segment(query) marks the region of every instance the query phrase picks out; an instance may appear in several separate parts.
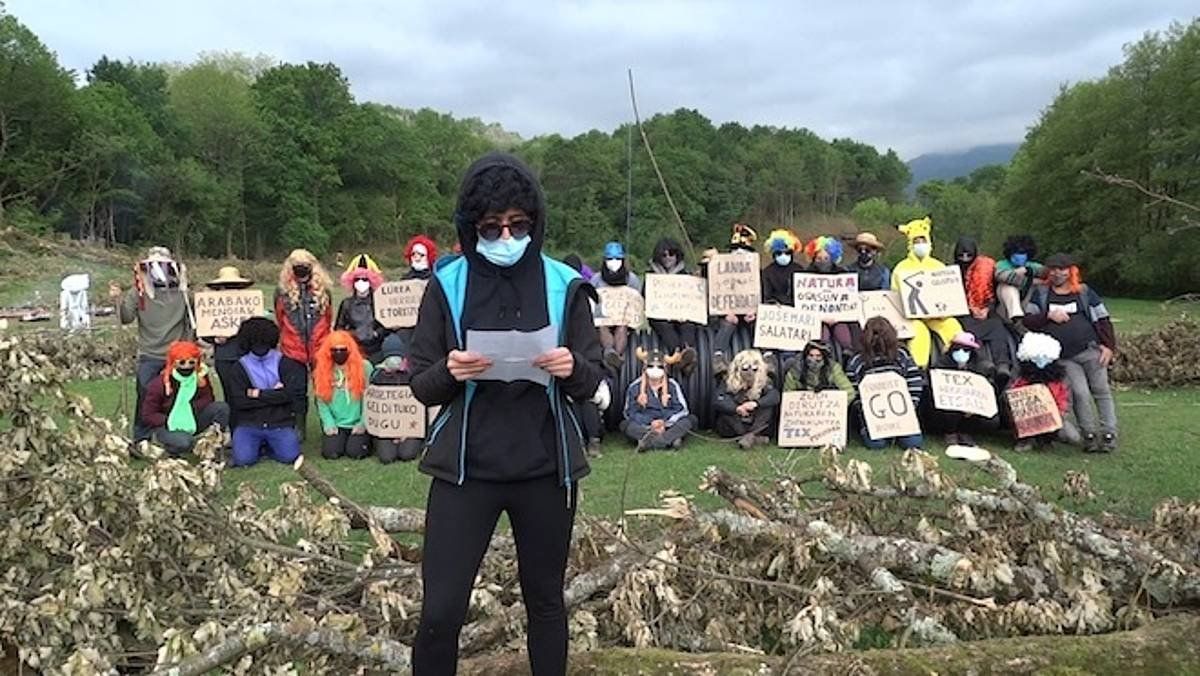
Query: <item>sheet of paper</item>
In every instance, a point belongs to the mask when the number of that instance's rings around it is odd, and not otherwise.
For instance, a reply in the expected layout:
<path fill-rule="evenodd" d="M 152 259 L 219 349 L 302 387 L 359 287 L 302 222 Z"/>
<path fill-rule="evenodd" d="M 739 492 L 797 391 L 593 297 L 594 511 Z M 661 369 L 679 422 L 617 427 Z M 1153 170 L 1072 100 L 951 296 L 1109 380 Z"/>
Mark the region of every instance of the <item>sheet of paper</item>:
<path fill-rule="evenodd" d="M 511 382 L 519 380 L 534 382 L 545 386 L 550 384 L 551 376 L 543 369 L 533 366 L 532 362 L 538 356 L 558 346 L 557 330 L 552 324 L 535 332 L 505 331 L 486 331 L 468 330 L 466 340 L 467 350 L 481 354 L 492 360 L 493 366 L 475 379 L 482 381 L 496 381 Z"/>

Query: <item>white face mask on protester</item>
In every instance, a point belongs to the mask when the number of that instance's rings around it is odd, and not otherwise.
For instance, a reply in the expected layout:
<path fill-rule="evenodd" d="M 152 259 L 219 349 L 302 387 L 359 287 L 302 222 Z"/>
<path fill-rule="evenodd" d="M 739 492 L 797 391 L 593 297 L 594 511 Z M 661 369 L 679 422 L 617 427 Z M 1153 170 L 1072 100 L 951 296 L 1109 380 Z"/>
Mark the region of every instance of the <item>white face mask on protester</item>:
<path fill-rule="evenodd" d="M 966 365 L 970 359 L 970 352 L 965 349 L 956 349 L 951 352 L 951 356 L 955 363 L 960 366 Z"/>
<path fill-rule="evenodd" d="M 418 244 L 413 247 L 411 258 L 411 269 L 418 271 L 423 271 L 428 269 L 428 253 L 423 245 Z"/>
<path fill-rule="evenodd" d="M 363 296 L 370 292 L 371 288 L 370 281 L 365 279 L 359 279 L 354 281 L 353 287 L 358 295 Z"/>
<path fill-rule="evenodd" d="M 929 256 L 931 252 L 931 245 L 927 242 L 921 242 L 913 244 L 912 249 L 915 256 L 919 259 L 923 259 Z"/>
<path fill-rule="evenodd" d="M 623 260 L 619 259 L 605 259 L 605 266 L 609 272 L 614 273 L 618 272 L 621 268 L 624 262 Z"/>
<path fill-rule="evenodd" d="M 777 264 L 781 266 L 786 266 L 790 264 L 792 260 L 792 256 L 788 253 L 780 253 L 775 255 L 774 259 Z"/>
<path fill-rule="evenodd" d="M 665 370 L 661 367 L 655 367 L 653 366 L 646 369 L 646 375 L 650 380 L 655 381 L 662 379 L 665 375 Z"/>

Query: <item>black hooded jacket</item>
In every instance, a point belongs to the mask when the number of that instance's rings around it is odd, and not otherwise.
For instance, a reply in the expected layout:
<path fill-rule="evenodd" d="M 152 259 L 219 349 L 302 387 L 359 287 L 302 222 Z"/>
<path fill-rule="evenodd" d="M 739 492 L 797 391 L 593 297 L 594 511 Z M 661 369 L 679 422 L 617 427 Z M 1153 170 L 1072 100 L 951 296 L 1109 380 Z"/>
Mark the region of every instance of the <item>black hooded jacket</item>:
<path fill-rule="evenodd" d="M 567 291 L 565 342 L 576 360 L 572 376 L 557 381 L 565 433 L 561 433 L 545 387 L 531 382 L 477 382 L 464 432 L 465 385 L 454 379 L 447 367 L 447 355 L 458 343 L 446 297 L 435 274 L 421 303 L 419 320 L 411 340 L 411 386 L 416 397 L 426 405 L 445 407 L 432 426 L 421 468 L 427 475 L 457 483 L 461 480 L 517 481 L 553 475 L 573 480 L 587 474 L 588 468 L 577 416 L 566 396 L 575 401 L 589 401 L 599 385 L 602 353 L 589 302 L 595 293 L 581 278 L 572 282 Z M 533 173 L 515 157 L 494 152 L 476 161 L 464 176 L 455 220 L 468 270 L 461 329 L 535 331 L 550 324 L 541 251 L 546 227 L 544 199 Z M 476 223 L 462 213 L 465 197 L 484 171 L 496 167 L 511 167 L 538 193 L 530 244 L 521 259 L 509 268 L 496 267 L 476 252 Z"/>
<path fill-rule="evenodd" d="M 794 306 L 794 274 L 806 271 L 803 267 L 795 261 L 795 254 L 793 260 L 786 266 L 779 265 L 773 260 L 761 271 L 761 296 L 763 304 L 772 304 Z"/>

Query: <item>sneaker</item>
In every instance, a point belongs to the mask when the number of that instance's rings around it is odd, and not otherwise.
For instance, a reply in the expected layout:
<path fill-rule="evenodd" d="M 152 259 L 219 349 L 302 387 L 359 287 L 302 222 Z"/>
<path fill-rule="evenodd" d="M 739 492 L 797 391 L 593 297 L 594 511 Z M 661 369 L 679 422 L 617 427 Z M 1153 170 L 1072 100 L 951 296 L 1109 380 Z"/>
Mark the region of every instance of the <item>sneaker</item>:
<path fill-rule="evenodd" d="M 593 459 L 598 459 L 602 458 L 601 445 L 601 440 L 597 438 L 593 438 L 588 443 L 586 450 L 587 457 Z"/>
<path fill-rule="evenodd" d="M 751 434 L 746 434 L 738 438 L 737 445 L 743 450 L 750 450 L 755 445 L 755 437 Z"/>
<path fill-rule="evenodd" d="M 1102 452 L 1101 443 L 1096 434 L 1090 432 L 1084 434 L 1084 440 L 1083 449 L 1085 453 L 1095 453 Z"/>
<path fill-rule="evenodd" d="M 729 361 L 723 351 L 718 350 L 713 352 L 711 359 L 712 363 L 712 368 L 714 377 L 721 377 L 728 369 Z"/>
<path fill-rule="evenodd" d="M 1115 434 L 1111 433 L 1103 433 L 1100 449 L 1101 450 L 1106 453 L 1110 453 L 1117 450 L 1117 440 Z"/>
<path fill-rule="evenodd" d="M 1032 451 L 1034 447 L 1034 442 L 1030 439 L 1019 439 L 1013 447 L 1014 452 L 1023 453 Z"/>
<path fill-rule="evenodd" d="M 612 348 L 606 349 L 603 357 L 605 364 L 614 370 L 618 370 L 622 367 L 623 360 L 619 354 Z"/>

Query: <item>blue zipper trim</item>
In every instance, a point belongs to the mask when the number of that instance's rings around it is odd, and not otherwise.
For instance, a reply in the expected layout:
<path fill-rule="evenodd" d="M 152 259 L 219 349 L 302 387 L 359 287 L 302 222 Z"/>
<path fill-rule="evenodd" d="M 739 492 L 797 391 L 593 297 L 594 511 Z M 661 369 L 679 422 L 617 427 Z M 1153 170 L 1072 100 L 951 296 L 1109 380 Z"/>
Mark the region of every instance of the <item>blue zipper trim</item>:
<path fill-rule="evenodd" d="M 464 400 L 460 442 L 460 468 L 458 484 L 462 485 L 465 481 L 466 474 L 465 470 L 466 466 L 467 433 L 470 407 L 475 391 L 476 385 L 473 381 L 466 384 L 466 391 Z"/>
<path fill-rule="evenodd" d="M 433 428 L 426 443 L 426 446 L 432 446 L 435 442 L 438 436 L 449 420 L 452 410 L 452 404 L 445 406 L 434 422 Z"/>

